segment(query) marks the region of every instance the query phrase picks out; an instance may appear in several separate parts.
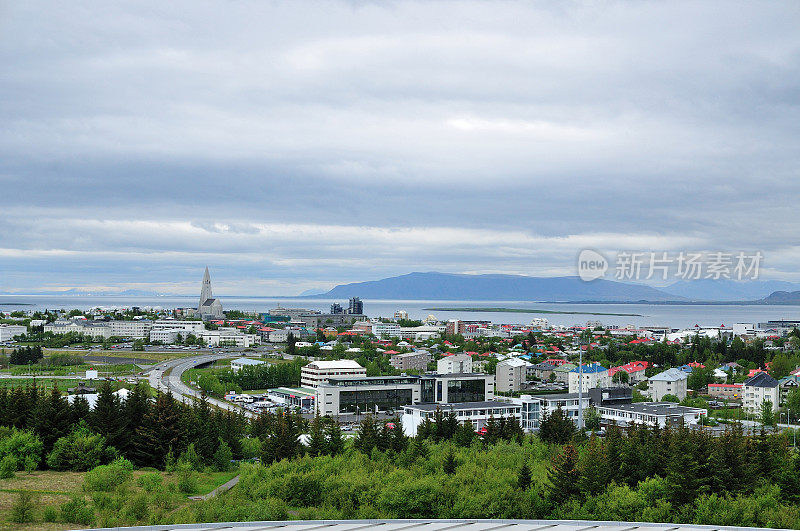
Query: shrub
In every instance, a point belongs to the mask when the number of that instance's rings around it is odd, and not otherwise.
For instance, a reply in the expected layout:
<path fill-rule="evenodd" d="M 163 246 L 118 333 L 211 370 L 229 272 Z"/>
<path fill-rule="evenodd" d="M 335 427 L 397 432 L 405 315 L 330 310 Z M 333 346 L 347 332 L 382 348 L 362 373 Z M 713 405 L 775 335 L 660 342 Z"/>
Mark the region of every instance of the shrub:
<path fill-rule="evenodd" d="M 133 467 L 131 463 L 123 458 L 119 458 L 107 465 L 102 465 L 94 468 L 87 473 L 84 480 L 84 489 L 91 492 L 96 491 L 110 492 L 116 487 L 123 484 L 131 477 Z"/>
<path fill-rule="evenodd" d="M 187 464 L 191 470 L 200 471 L 202 470 L 202 463 L 200 458 L 195 449 L 194 443 L 190 443 L 185 451 L 178 460 L 179 465 L 182 464 Z"/>
<path fill-rule="evenodd" d="M 94 513 L 87 503 L 83 496 L 78 495 L 74 495 L 71 499 L 60 506 L 62 520 L 67 523 L 72 523 L 82 525 L 91 525 L 94 521 Z"/>
<path fill-rule="evenodd" d="M 0 462 L 0 479 L 7 479 L 15 477 L 15 472 L 17 469 L 17 459 L 12 455 L 5 455 Z"/>
<path fill-rule="evenodd" d="M 150 472 L 141 475 L 137 479 L 137 484 L 147 492 L 153 492 L 160 489 L 162 485 L 163 479 L 159 472 Z"/>
<path fill-rule="evenodd" d="M 28 523 L 34 521 L 34 512 L 36 504 L 31 493 L 28 491 L 20 491 L 17 500 L 12 506 L 10 520 L 15 523 Z"/>
<path fill-rule="evenodd" d="M 43 514 L 43 520 L 46 522 L 53 523 L 58 521 L 59 512 L 56 508 L 52 506 L 47 506 L 49 507 L 45 507 Z"/>
<path fill-rule="evenodd" d="M 43 450 L 43 444 L 40 438 L 31 431 L 12 429 L 8 435 L 0 440 L 0 459 L 10 455 L 16 459 L 18 469 L 26 464 L 26 460 L 32 460 L 37 466 L 40 461 Z"/>
<path fill-rule="evenodd" d="M 240 443 L 242 451 L 242 455 L 244 459 L 253 459 L 260 456 L 262 452 L 262 444 L 260 439 L 256 437 L 247 437 L 240 439 Z"/>
<path fill-rule="evenodd" d="M 127 518 L 134 521 L 140 521 L 146 519 L 149 515 L 148 498 L 145 493 L 138 493 L 129 500 L 124 512 Z"/>
<path fill-rule="evenodd" d="M 219 446 L 213 456 L 214 466 L 219 471 L 225 471 L 229 470 L 231 466 L 232 454 L 231 449 L 227 443 L 220 438 Z"/>
<path fill-rule="evenodd" d="M 55 443 L 53 449 L 47 457 L 47 464 L 51 469 L 60 470 L 86 471 L 111 461 L 116 455 L 116 450 L 106 446 L 106 439 L 92 432 L 85 424 L 81 424 L 67 436 L 59 438 Z"/>
<path fill-rule="evenodd" d="M 190 465 L 186 462 L 179 464 L 177 468 L 178 480 L 177 484 L 180 491 L 185 494 L 193 494 L 197 492 L 198 488 L 198 483 L 194 473 Z"/>

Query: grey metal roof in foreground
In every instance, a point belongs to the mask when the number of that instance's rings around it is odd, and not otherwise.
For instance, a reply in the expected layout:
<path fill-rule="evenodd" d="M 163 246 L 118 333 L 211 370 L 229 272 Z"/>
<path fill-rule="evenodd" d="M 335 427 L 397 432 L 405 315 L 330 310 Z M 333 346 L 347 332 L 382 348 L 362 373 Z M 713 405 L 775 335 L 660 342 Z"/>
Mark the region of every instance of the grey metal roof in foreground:
<path fill-rule="evenodd" d="M 349 531 L 363 530 L 398 531 L 440 531 L 451 530 L 484 531 L 496 530 L 511 531 L 692 531 L 697 530 L 716 531 L 738 531 L 762 529 L 758 528 L 680 524 L 585 521 L 529 520 L 441 519 L 443 520 L 341 520 L 250 522 L 163 525 L 122 528 L 103 528 L 108 530 L 133 529 L 145 531 L 191 530 L 200 531 L 224 529 L 234 529 L 241 531 Z"/>

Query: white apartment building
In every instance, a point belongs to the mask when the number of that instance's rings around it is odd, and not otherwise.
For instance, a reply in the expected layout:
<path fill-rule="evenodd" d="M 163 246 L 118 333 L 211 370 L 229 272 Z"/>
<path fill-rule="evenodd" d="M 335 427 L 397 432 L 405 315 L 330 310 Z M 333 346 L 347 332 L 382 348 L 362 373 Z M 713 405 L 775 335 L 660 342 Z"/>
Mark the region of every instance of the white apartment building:
<path fill-rule="evenodd" d="M 189 334 L 181 330 L 167 329 L 163 329 L 159 330 L 151 330 L 149 336 L 149 342 L 159 342 L 162 344 L 171 344 L 176 343 L 179 335 L 183 338 Z"/>
<path fill-rule="evenodd" d="M 344 359 L 333 361 L 314 361 L 305 366 L 301 370 L 301 385 L 305 387 L 316 388 L 321 384 L 327 382 L 329 378 L 337 378 L 366 377 L 366 369 L 353 360 L 348 360 Z"/>
<path fill-rule="evenodd" d="M 108 323 L 111 330 L 111 335 L 118 337 L 138 339 L 144 339 L 149 337 L 151 329 L 153 325 L 152 321 L 146 320 L 134 320 L 130 321 L 122 320 L 115 320 Z"/>
<path fill-rule="evenodd" d="M 750 413 L 757 414 L 761 412 L 761 406 L 766 399 L 772 402 L 773 411 L 777 411 L 779 404 L 780 395 L 779 397 L 780 390 L 778 381 L 767 373 L 763 372 L 759 372 L 744 382 L 742 390 L 742 406 L 745 411 Z"/>
<path fill-rule="evenodd" d="M 189 333 L 198 336 L 205 331 L 205 324 L 201 321 L 160 320 L 157 320 L 152 325 L 151 331 L 166 330 L 174 330 L 182 332 L 185 337 Z"/>
<path fill-rule="evenodd" d="M 686 426 L 698 424 L 703 416 L 708 414 L 706 409 L 681 406 L 671 402 L 643 402 L 627 404 L 607 405 L 597 405 L 597 411 L 603 422 L 625 426 L 636 424 L 664 428 L 668 426 L 678 426 L 682 423 Z"/>
<path fill-rule="evenodd" d="M 19 325 L 14 325 L 2 324 L 0 327 L 0 342 L 5 341 L 10 341 L 15 337 L 19 335 L 23 335 L 27 333 L 27 327 Z"/>
<path fill-rule="evenodd" d="M 520 417 L 521 405 L 510 402 L 491 401 L 473 402 L 438 404 L 434 403 L 409 405 L 403 407 L 402 423 L 404 432 L 407 436 L 416 437 L 419 426 L 428 418 L 433 419 L 438 409 L 442 414 L 447 415 L 452 411 L 460 423 L 470 422 L 474 430 L 479 431 L 485 428 L 490 418 L 497 420 L 504 418 L 508 419 L 515 418 L 519 421 Z"/>
<path fill-rule="evenodd" d="M 676 368 L 671 368 L 649 378 L 649 386 L 650 398 L 656 402 L 660 402 L 665 395 L 673 395 L 677 397 L 681 400 L 685 399 L 687 394 L 687 386 L 688 374 Z"/>
<path fill-rule="evenodd" d="M 443 357 L 443 358 L 437 361 L 437 374 L 443 374 L 473 373 L 473 362 L 471 356 L 463 353 Z"/>
<path fill-rule="evenodd" d="M 496 369 L 496 390 L 499 392 L 508 392 L 519 391 L 524 383 L 527 381 L 527 369 L 531 364 L 519 358 L 510 358 L 497 364 Z"/>
<path fill-rule="evenodd" d="M 208 346 L 232 346 L 248 348 L 258 343 L 260 337 L 255 334 L 245 334 L 235 328 L 220 327 L 218 330 L 208 330 L 201 333 L 200 336 Z"/>
<path fill-rule="evenodd" d="M 59 319 L 52 323 L 46 324 L 43 328 L 45 333 L 50 332 L 54 334 L 65 334 L 73 332 L 96 338 L 98 337 L 105 338 L 111 337 L 111 328 L 105 323 L 83 320 L 65 320 Z"/>
<path fill-rule="evenodd" d="M 374 322 L 372 325 L 372 334 L 379 338 L 386 337 L 401 337 L 401 328 L 399 324 L 395 323 Z"/>
<path fill-rule="evenodd" d="M 540 422 L 543 417 L 551 414 L 560 408 L 566 417 L 570 419 L 577 424 L 579 405 L 582 401 L 584 411 L 590 407 L 590 397 L 586 392 L 580 402 L 577 394 L 569 393 L 565 394 L 537 395 L 522 395 L 522 397 L 510 399 L 513 403 L 521 405 L 521 423 L 523 430 L 529 432 L 538 430 L 540 426 Z"/>
<path fill-rule="evenodd" d="M 568 384 L 570 393 L 577 393 L 579 390 L 579 384 L 582 375 L 582 389 L 584 392 L 597 387 L 608 387 L 611 383 L 611 378 L 607 369 L 598 363 L 583 365 L 582 372 L 580 367 L 573 368 L 568 374 Z"/>

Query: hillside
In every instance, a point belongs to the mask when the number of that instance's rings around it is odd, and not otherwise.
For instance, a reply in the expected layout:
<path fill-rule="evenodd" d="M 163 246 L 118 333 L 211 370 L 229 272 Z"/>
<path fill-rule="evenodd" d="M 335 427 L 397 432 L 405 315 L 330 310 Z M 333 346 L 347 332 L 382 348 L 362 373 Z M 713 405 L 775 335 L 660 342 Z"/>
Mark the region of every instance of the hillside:
<path fill-rule="evenodd" d="M 556 302 L 593 301 L 613 302 L 650 301 L 680 301 L 682 297 L 672 295 L 651 287 L 599 279 L 591 282 L 585 282 L 576 277 L 533 277 L 514 275 L 473 275 L 430 272 L 416 272 L 405 275 L 378 280 L 340 285 L 325 293 L 314 295 L 329 298 L 346 298 L 357 296 L 368 299 L 456 300 L 508 300 Z"/>

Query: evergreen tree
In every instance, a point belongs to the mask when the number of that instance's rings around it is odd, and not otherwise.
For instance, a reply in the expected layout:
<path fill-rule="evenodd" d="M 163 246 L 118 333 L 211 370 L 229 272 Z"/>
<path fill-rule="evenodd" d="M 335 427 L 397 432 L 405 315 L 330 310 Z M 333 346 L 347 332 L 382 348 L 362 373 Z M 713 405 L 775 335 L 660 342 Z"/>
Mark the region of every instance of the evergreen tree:
<path fill-rule="evenodd" d="M 143 423 L 151 407 L 149 393 L 141 382 L 133 387 L 121 407 L 121 431 L 124 435 L 120 437 L 113 445 L 126 457 L 131 460 L 135 460 L 134 456 L 135 450 L 142 443 Z"/>
<path fill-rule="evenodd" d="M 582 492 L 591 495 L 599 494 L 605 490 L 609 482 L 608 460 L 605 453 L 605 449 L 596 436 L 592 435 L 590 438 L 580 462 L 580 480 L 579 487 Z"/>
<path fill-rule="evenodd" d="M 159 468 L 163 467 L 165 463 L 165 458 L 169 448 L 179 448 L 180 434 L 180 413 L 174 398 L 171 393 L 159 393 L 154 404 L 150 407 L 137 432 L 140 439 L 137 446 L 132 451 L 135 464 L 141 467 L 149 466 Z"/>
<path fill-rule="evenodd" d="M 213 456 L 214 467 L 219 471 L 226 471 L 230 468 L 233 455 L 230 447 L 222 438 L 218 439 L 219 445 Z"/>
<path fill-rule="evenodd" d="M 527 463 L 528 462 L 524 462 L 518 473 L 517 482 L 517 486 L 520 490 L 525 491 L 530 487 L 532 479 L 531 476 L 531 471 Z"/>
<path fill-rule="evenodd" d="M 562 450 L 555 455 L 551 462 L 551 465 L 548 471 L 548 477 L 550 484 L 549 495 L 551 500 L 557 503 L 562 503 L 568 500 L 573 496 L 579 493 L 580 472 L 578 468 L 578 453 L 574 446 L 570 443 L 563 446 Z"/>
<path fill-rule="evenodd" d="M 325 428 L 318 413 L 311 422 L 310 427 L 309 438 L 308 455 L 311 457 L 315 457 L 328 454 L 328 442 L 325 431 Z"/>
<path fill-rule="evenodd" d="M 340 427 L 337 421 L 331 419 L 331 421 L 327 423 L 326 434 L 328 445 L 328 451 L 332 456 L 339 455 L 344 450 L 344 441 Z"/>
<path fill-rule="evenodd" d="M 451 447 L 447 453 L 444 460 L 443 465 L 443 470 L 445 474 L 450 475 L 455 474 L 458 464 L 453 451 Z"/>
<path fill-rule="evenodd" d="M 554 412 L 544 415 L 540 423 L 539 437 L 546 442 L 558 444 L 564 444 L 573 439 L 576 429 L 574 424 L 564 413 L 560 406 Z"/>
<path fill-rule="evenodd" d="M 262 461 L 268 463 L 293 458 L 302 454 L 303 448 L 299 440 L 301 426 L 300 417 L 288 412 L 281 412 L 274 416 L 274 423 L 273 430 L 264 438 L 263 442 Z"/>
<path fill-rule="evenodd" d="M 354 440 L 353 447 L 369 455 L 373 449 L 379 446 L 379 442 L 380 432 L 373 416 L 369 414 L 364 417 L 360 425 Z"/>
<path fill-rule="evenodd" d="M 66 400 L 61 394 L 57 386 L 54 386 L 51 392 L 48 396 L 41 396 L 38 401 L 33 413 L 31 426 L 40 437 L 43 443 L 45 453 L 49 453 L 58 439 L 68 434 L 71 427 L 70 423 L 71 417 L 70 408 Z"/>
<path fill-rule="evenodd" d="M 109 445 L 118 448 L 123 445 L 121 443 L 126 436 L 124 429 L 124 423 L 125 423 L 119 398 L 114 394 L 110 381 L 105 381 L 100 388 L 95 406 L 89 418 L 89 423 L 92 430 L 97 433 L 105 437 Z"/>
<path fill-rule="evenodd" d="M 79 394 L 75 396 L 71 404 L 70 412 L 71 424 L 76 425 L 85 420 L 87 423 L 91 414 L 89 402 L 84 395 Z"/>
<path fill-rule="evenodd" d="M 476 435 L 471 422 L 465 421 L 458 428 L 454 436 L 454 440 L 455 444 L 461 447 L 469 447 L 475 439 Z"/>

